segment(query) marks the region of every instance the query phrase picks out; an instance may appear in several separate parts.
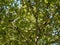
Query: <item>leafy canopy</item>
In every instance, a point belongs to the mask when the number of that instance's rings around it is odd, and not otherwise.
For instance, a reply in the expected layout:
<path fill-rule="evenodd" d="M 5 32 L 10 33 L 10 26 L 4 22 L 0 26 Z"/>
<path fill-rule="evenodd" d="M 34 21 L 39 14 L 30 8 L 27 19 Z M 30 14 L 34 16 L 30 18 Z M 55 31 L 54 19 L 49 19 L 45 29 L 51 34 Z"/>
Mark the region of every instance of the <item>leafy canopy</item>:
<path fill-rule="evenodd" d="M 0 45 L 55 45 L 53 44 L 59 45 L 60 43 L 60 0 L 0 0 Z"/>

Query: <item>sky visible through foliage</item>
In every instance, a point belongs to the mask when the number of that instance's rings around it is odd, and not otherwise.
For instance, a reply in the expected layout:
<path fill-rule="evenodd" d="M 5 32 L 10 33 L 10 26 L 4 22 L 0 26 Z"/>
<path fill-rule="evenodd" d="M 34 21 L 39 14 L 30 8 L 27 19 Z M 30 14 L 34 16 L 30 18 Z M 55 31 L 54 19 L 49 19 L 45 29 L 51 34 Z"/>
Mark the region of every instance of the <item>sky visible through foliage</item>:
<path fill-rule="evenodd" d="M 60 45 L 60 0 L 0 0 L 0 45 Z"/>

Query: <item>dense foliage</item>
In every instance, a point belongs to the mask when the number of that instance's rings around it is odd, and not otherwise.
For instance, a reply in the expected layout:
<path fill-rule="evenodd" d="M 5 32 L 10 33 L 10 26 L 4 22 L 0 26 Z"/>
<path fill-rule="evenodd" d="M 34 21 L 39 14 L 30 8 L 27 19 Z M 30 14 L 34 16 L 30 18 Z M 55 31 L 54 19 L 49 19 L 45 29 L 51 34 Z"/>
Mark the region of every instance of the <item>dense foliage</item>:
<path fill-rule="evenodd" d="M 0 45 L 60 45 L 60 0 L 0 0 Z"/>

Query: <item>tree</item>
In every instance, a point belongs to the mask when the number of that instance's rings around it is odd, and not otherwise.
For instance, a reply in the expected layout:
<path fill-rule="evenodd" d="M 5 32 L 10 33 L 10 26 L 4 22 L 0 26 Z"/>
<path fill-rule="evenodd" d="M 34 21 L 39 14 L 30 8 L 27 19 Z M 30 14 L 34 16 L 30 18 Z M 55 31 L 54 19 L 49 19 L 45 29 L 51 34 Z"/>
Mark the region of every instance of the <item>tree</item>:
<path fill-rule="evenodd" d="M 11 1 L 7 0 L 0 0 L 0 45 L 55 45 L 53 44 L 58 45 L 60 44 L 60 0 L 9 0 Z"/>

